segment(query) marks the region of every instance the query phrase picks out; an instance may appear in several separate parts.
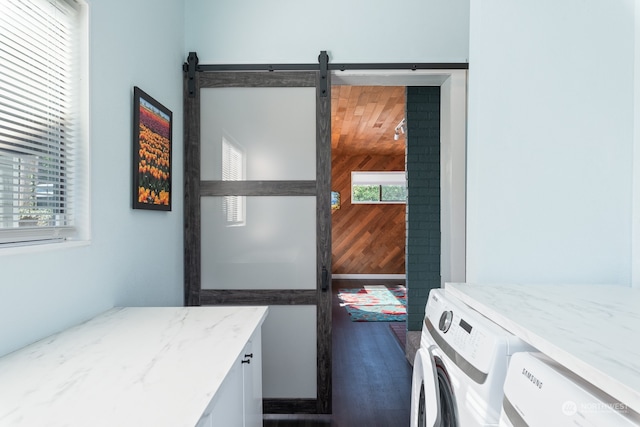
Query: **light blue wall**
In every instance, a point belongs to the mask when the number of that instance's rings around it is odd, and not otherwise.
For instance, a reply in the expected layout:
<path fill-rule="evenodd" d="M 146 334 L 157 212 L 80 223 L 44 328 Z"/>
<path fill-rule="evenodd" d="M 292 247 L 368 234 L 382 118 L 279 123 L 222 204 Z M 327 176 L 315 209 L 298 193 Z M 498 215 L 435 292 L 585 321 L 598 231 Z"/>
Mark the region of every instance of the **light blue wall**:
<path fill-rule="evenodd" d="M 640 118 L 637 113 L 640 112 L 640 31 L 637 30 L 640 23 L 640 7 L 635 7 L 634 20 L 636 30 L 634 36 L 634 85 L 633 89 L 634 97 L 634 139 L 633 162 L 634 165 L 633 190 L 632 245 L 632 286 L 640 288 Z"/>
<path fill-rule="evenodd" d="M 114 306 L 127 305 L 181 305 L 183 288 L 182 207 L 182 66 L 188 51 L 197 50 L 202 63 L 315 62 L 320 50 L 329 50 L 332 62 L 465 62 L 468 55 L 468 0 L 436 1 L 363 1 L 316 3 L 290 0 L 271 2 L 252 0 L 214 2 L 206 0 L 88 0 L 90 25 L 90 127 L 91 242 L 86 246 L 0 252 L 0 355 L 91 317 Z M 173 212 L 134 211 L 130 208 L 132 116 L 132 88 L 136 84 L 173 111 Z"/>
<path fill-rule="evenodd" d="M 595 0 L 546 0 L 528 1 L 495 0 L 471 2 L 468 143 L 467 282 L 580 283 L 608 283 L 629 285 L 631 281 L 633 144 L 634 136 L 634 1 L 603 2 Z"/>
<path fill-rule="evenodd" d="M 634 141 L 640 139 L 635 131 L 634 108 L 635 11 L 633 1 L 603 2 L 595 0 L 539 1 L 429 1 L 375 2 L 331 0 L 315 10 L 312 2 L 240 0 L 232 1 L 186 0 L 186 51 L 196 51 L 202 63 L 269 63 L 316 62 L 319 50 L 328 50 L 332 62 L 407 62 L 470 61 L 469 83 L 467 280 L 482 282 L 521 282 L 534 283 L 565 282 L 629 284 L 640 263 L 632 261 L 640 240 L 632 237 L 634 218 L 640 218 L 640 211 L 633 209 L 633 184 L 640 181 L 633 167 Z"/>
<path fill-rule="evenodd" d="M 186 46 L 188 51 L 197 51 L 201 63 L 315 63 L 321 50 L 327 50 L 332 62 L 467 62 L 469 29 L 469 0 L 328 0 L 321 3 L 307 0 L 186 0 Z"/>
<path fill-rule="evenodd" d="M 91 158 L 90 169 L 91 191 L 91 242 L 87 246 L 29 251 L 0 251 L 0 354 L 4 354 L 29 343 L 91 317 L 116 305 L 182 305 L 183 280 L 182 257 L 182 77 L 181 65 L 184 61 L 184 0 L 89 0 L 90 26 L 90 118 Z M 173 142 L 173 212 L 135 211 L 131 209 L 132 88 L 136 84 L 174 112 Z"/>
<path fill-rule="evenodd" d="M 469 1 L 337 1 L 321 4 L 297 1 L 209 0 L 90 0 L 91 170 L 91 244 L 83 247 L 0 255 L 0 355 L 117 305 L 182 305 L 182 65 L 188 51 L 197 51 L 202 63 L 241 63 L 316 62 L 319 50 L 327 50 L 334 62 L 470 62 L 469 105 L 467 281 L 604 282 L 628 284 L 631 279 L 632 218 L 640 216 L 632 211 L 634 117 L 634 9 L 632 0 L 613 2 L 570 0 L 559 3 L 552 0 L 517 2 L 502 0 L 472 2 L 469 19 Z M 136 84 L 174 111 L 173 211 L 169 213 L 130 210 L 131 124 L 131 90 Z"/>

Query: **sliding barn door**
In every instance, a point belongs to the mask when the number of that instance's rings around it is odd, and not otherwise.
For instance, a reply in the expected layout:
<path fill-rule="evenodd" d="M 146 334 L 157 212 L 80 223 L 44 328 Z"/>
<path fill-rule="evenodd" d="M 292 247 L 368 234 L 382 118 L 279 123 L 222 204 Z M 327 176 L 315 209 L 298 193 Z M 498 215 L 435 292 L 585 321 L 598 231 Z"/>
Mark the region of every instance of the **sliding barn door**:
<path fill-rule="evenodd" d="M 316 71 L 210 71 L 191 60 L 185 67 L 185 245 L 185 304 L 190 305 L 269 305 L 269 313 L 263 328 L 263 409 L 265 413 L 331 413 L 331 308 L 330 275 L 331 270 L 330 161 L 330 91 L 326 89 L 327 75 Z"/>

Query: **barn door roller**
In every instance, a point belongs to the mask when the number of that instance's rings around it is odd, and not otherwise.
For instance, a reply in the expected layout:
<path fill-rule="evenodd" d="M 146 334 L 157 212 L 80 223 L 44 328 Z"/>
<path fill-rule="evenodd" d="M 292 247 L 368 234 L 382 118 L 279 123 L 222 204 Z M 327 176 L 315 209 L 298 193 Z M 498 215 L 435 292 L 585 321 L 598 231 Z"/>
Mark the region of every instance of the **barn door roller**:
<path fill-rule="evenodd" d="M 183 71 L 187 72 L 188 82 L 188 96 L 191 98 L 195 97 L 195 86 L 196 88 L 195 79 L 196 70 L 199 61 L 196 52 L 190 52 L 188 56 L 187 61 L 183 66 Z"/>
<path fill-rule="evenodd" d="M 328 56 L 327 51 L 321 51 L 321 52 L 318 58 L 319 62 L 320 72 L 320 97 L 327 97 L 328 91 Z"/>

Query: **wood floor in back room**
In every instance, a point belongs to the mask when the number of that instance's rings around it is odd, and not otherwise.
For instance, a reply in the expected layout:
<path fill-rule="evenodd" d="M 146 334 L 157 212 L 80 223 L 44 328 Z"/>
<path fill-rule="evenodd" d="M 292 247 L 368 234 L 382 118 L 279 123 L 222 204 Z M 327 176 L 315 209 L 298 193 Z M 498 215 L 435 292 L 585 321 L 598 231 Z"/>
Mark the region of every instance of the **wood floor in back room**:
<path fill-rule="evenodd" d="M 360 287 L 366 284 L 382 284 L 397 285 L 404 281 L 356 280 L 333 280 L 332 286 L 333 290 L 332 308 L 333 322 L 333 413 L 329 415 L 265 415 L 264 427 L 306 427 L 321 426 L 344 427 L 409 427 L 411 391 L 411 366 L 405 356 L 404 352 L 387 322 L 351 322 L 345 309 L 339 306 L 337 295 L 338 289 Z"/>

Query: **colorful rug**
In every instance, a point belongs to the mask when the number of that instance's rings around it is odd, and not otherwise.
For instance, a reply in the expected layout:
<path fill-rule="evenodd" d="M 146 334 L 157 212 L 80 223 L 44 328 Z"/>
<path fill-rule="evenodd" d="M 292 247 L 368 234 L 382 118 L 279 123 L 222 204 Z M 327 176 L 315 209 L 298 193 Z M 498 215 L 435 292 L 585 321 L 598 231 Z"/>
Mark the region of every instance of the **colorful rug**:
<path fill-rule="evenodd" d="M 406 289 L 404 285 L 388 286 L 376 285 L 353 289 L 339 289 L 338 298 L 349 314 L 352 321 L 359 322 L 399 322 L 406 321 L 407 316 L 406 311 Z"/>

